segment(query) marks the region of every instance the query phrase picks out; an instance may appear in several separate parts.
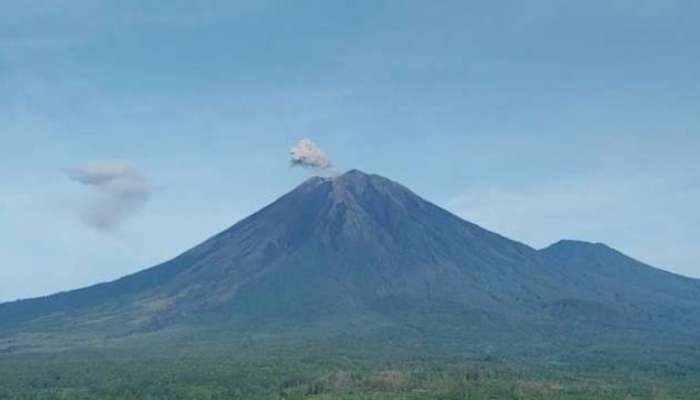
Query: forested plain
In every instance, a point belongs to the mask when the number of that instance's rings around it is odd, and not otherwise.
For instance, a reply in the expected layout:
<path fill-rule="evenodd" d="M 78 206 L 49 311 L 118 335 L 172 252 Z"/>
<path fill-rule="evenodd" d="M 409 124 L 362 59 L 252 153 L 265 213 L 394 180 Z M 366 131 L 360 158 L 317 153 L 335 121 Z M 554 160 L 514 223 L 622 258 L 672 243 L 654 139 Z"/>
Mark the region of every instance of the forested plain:
<path fill-rule="evenodd" d="M 650 363 L 644 360 L 619 362 L 605 356 L 569 363 L 550 363 L 501 360 L 493 356 L 390 354 L 345 352 L 328 348 L 321 349 L 306 347 L 298 348 L 254 350 L 226 348 L 204 351 L 185 349 L 167 352 L 123 350 L 119 349 L 32 354 L 0 354 L 0 399 L 25 400 L 36 399 L 97 400 L 137 399 L 150 400 L 215 400 L 285 399 L 289 400 L 382 399 L 426 400 L 431 399 L 556 399 L 560 400 L 609 399 L 700 399 L 700 374 L 693 363 Z"/>

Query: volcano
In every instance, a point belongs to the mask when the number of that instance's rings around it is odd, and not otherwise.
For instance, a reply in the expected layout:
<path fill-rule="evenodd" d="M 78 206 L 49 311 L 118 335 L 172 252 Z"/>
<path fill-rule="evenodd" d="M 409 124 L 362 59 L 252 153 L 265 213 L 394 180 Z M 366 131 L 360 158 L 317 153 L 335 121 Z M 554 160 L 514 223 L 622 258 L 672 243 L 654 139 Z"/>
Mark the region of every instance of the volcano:
<path fill-rule="evenodd" d="M 220 340 L 263 336 L 270 340 L 325 340 L 329 342 L 444 349 L 459 352 L 486 347 L 499 349 L 504 353 L 595 351 L 601 348 L 688 349 L 688 343 L 697 343 L 700 330 L 700 282 L 648 266 L 604 245 L 565 240 L 540 251 L 474 225 L 423 199 L 401 185 L 383 177 L 354 170 L 333 178 L 313 177 L 268 206 L 172 260 L 118 280 L 73 291 L 0 305 L 0 351 L 5 342 L 5 351 L 41 350 L 60 341 L 62 346 L 99 346 L 157 336 L 172 337 L 179 332 L 193 332 Z"/>

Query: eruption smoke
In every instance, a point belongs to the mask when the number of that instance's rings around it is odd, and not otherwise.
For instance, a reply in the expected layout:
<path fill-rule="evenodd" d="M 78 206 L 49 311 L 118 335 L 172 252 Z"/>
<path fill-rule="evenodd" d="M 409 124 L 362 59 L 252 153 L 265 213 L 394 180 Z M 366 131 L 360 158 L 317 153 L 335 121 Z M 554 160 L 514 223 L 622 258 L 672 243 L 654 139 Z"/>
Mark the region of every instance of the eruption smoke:
<path fill-rule="evenodd" d="M 333 164 L 331 160 L 321 148 L 309 139 L 303 139 L 290 149 L 291 163 L 292 167 L 304 167 L 320 170 L 333 171 Z"/>
<path fill-rule="evenodd" d="M 138 212 L 145 204 L 150 196 L 151 189 L 139 171 L 127 163 L 120 161 L 98 161 L 92 163 L 68 169 L 66 173 L 71 180 L 92 187 L 97 191 L 97 195 L 90 205 L 83 211 L 84 221 L 91 227 L 104 231 L 114 231 L 122 222 Z"/>

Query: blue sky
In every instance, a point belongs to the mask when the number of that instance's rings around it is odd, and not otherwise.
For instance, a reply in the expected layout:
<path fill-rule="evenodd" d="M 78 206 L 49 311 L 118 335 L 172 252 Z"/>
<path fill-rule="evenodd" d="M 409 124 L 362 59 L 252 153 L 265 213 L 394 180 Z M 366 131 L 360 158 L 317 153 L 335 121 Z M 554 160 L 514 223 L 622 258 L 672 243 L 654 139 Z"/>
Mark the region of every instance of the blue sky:
<path fill-rule="evenodd" d="M 0 4 L 0 267 L 0 301 L 41 295 L 113 279 L 171 258 L 277 198 L 307 177 L 309 172 L 289 168 L 288 147 L 308 136 L 327 151 L 341 169 L 358 168 L 398 180 L 428 199 L 478 224 L 539 248 L 563 238 L 604 242 L 652 265 L 700 278 L 700 157 L 700 3 L 690 0 L 496 1 L 277 1 L 273 0 L 209 1 L 3 0 Z M 66 177 L 65 169 L 99 160 L 124 160 L 138 168 L 153 190 L 144 207 L 115 230 L 106 233 L 84 224 L 79 215 L 96 193 Z"/>

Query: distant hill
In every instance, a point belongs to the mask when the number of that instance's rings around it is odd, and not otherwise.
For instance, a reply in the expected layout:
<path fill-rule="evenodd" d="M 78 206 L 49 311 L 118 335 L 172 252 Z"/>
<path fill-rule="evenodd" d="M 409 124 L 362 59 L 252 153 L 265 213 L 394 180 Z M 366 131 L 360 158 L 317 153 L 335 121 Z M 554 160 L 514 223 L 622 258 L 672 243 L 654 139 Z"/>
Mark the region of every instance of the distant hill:
<path fill-rule="evenodd" d="M 647 266 L 603 245 L 565 240 L 540 251 L 476 226 L 428 202 L 401 185 L 383 177 L 354 170 L 334 178 L 313 177 L 268 206 L 171 261 L 112 282 L 46 297 L 0 304 L 0 352 L 36 351 L 87 346 L 109 346 L 161 337 L 161 344 L 196 336 L 214 342 L 261 336 L 272 342 L 297 341 L 323 341 L 337 345 L 491 352 L 513 357 L 543 355 L 560 357 L 603 350 L 623 353 L 631 349 L 696 352 L 700 330 L 700 282 Z"/>

